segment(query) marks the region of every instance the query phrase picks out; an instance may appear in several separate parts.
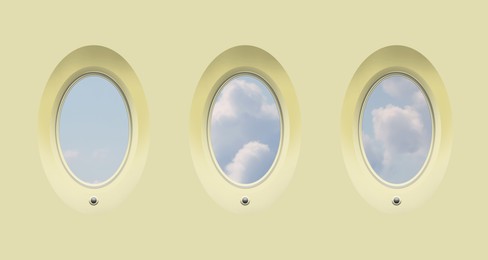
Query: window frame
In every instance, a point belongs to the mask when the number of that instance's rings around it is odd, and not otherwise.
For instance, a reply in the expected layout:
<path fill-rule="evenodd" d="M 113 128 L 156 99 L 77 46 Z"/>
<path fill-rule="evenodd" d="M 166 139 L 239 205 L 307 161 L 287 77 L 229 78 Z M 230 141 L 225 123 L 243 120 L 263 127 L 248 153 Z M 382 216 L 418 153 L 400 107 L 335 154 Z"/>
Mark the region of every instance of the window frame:
<path fill-rule="evenodd" d="M 259 211 L 270 206 L 279 196 L 290 181 L 294 173 L 298 157 L 301 139 L 300 114 L 297 99 L 291 82 L 285 70 L 275 58 L 265 51 L 254 46 L 242 45 L 228 49 L 216 57 L 210 64 L 202 75 L 194 93 L 189 121 L 189 138 L 192 157 L 195 170 L 205 190 L 214 201 L 224 208 L 235 213 L 246 213 Z M 252 73 L 260 76 L 269 86 L 273 90 L 281 111 L 282 121 L 280 152 L 275 160 L 275 164 L 264 180 L 255 185 L 244 187 L 234 185 L 224 178 L 215 164 L 210 147 L 208 135 L 208 124 L 210 108 L 219 89 L 229 78 L 240 73 Z M 245 204 L 240 200 L 246 198 Z"/>
<path fill-rule="evenodd" d="M 53 71 L 46 85 L 41 100 L 38 119 L 38 131 L 39 151 L 45 174 L 53 189 L 66 204 L 77 211 L 90 214 L 103 212 L 114 208 L 121 204 L 135 186 L 140 178 L 146 161 L 150 138 L 149 133 L 149 118 L 145 96 L 137 75 L 125 59 L 113 50 L 102 46 L 92 45 L 82 47 L 73 51 L 63 58 Z M 74 179 L 72 174 L 67 171 L 63 157 L 60 153 L 57 132 L 58 114 L 62 101 L 70 86 L 81 76 L 90 73 L 100 73 L 113 80 L 121 91 L 129 109 L 131 126 L 130 131 L 130 139 L 127 153 L 123 167 L 109 182 L 99 186 L 87 186 Z M 97 203 L 90 203 L 92 198 L 97 198 Z"/>
<path fill-rule="evenodd" d="M 391 213 L 407 212 L 418 207 L 427 201 L 434 192 L 443 179 L 449 160 L 451 149 L 452 137 L 451 113 L 448 95 L 440 76 L 430 61 L 417 51 L 406 46 L 394 45 L 382 48 L 367 57 L 358 68 L 352 78 L 344 97 L 341 115 L 341 141 L 343 158 L 347 172 L 355 188 L 365 201 L 382 212 Z M 401 72 L 409 75 L 417 81 L 424 91 L 430 102 L 433 124 L 433 132 L 431 150 L 428 162 L 419 176 L 408 185 L 393 187 L 378 181 L 376 177 L 372 175 L 363 155 L 362 146 L 360 139 L 360 122 L 363 103 L 373 85 L 383 76 L 395 72 Z M 398 204 L 392 203 L 392 199 L 397 197 L 402 201 Z"/>

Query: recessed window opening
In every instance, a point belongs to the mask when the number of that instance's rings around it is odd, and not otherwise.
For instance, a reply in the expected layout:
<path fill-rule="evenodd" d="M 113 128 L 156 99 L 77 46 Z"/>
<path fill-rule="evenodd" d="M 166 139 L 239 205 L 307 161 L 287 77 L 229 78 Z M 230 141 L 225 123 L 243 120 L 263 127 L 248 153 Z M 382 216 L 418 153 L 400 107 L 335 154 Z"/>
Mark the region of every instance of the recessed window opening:
<path fill-rule="evenodd" d="M 433 141 L 433 117 L 430 103 L 421 85 L 414 78 L 402 73 L 390 73 L 377 81 L 372 87 L 363 104 L 360 126 L 360 137 L 364 154 L 367 162 L 374 175 L 386 183 L 395 185 L 406 184 L 414 180 L 422 171 L 428 160 Z"/>
<path fill-rule="evenodd" d="M 128 151 L 131 131 L 129 111 L 125 97 L 115 82 L 105 75 L 97 73 L 88 73 L 75 80 L 65 93 L 58 111 L 57 128 L 58 147 L 65 166 L 75 179 L 84 184 L 92 185 L 101 185 L 108 182 L 115 177 L 123 165 Z"/>
<path fill-rule="evenodd" d="M 278 101 L 269 85 L 257 75 L 248 73 L 241 73 L 232 77 L 222 85 L 214 98 L 209 117 L 209 137 L 214 159 L 219 169 L 228 180 L 239 185 L 245 185 L 254 184 L 264 179 L 271 170 L 278 155 L 281 142 L 282 130 L 281 113 Z"/>

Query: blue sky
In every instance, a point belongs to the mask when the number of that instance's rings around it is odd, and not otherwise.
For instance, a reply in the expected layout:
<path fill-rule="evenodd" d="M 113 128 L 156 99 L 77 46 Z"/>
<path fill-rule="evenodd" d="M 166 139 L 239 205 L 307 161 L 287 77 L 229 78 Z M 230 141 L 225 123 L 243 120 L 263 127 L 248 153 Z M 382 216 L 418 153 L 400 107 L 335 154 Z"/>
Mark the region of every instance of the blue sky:
<path fill-rule="evenodd" d="M 255 76 L 244 74 L 235 77 L 223 85 L 214 102 L 210 117 L 210 136 L 212 149 L 218 164 L 224 173 L 232 180 L 241 184 L 249 184 L 258 181 L 268 172 L 274 161 L 279 148 L 281 133 L 281 115 L 274 96 L 265 83 Z"/>
<path fill-rule="evenodd" d="M 410 180 L 420 171 L 429 153 L 432 137 L 432 118 L 429 103 L 417 83 L 407 76 L 399 74 L 392 74 L 380 80 L 368 98 L 363 111 L 362 132 L 362 139 L 366 156 L 372 168 L 383 180 L 395 184 L 400 184 Z"/>
<path fill-rule="evenodd" d="M 117 170 L 123 161 L 128 145 L 130 129 L 128 113 L 124 99 L 112 81 L 102 75 L 88 74 L 80 79 L 73 85 L 65 98 L 64 103 L 60 111 L 59 124 L 59 141 L 63 156 L 70 170 L 81 180 L 90 184 L 96 184 L 108 180 Z"/>

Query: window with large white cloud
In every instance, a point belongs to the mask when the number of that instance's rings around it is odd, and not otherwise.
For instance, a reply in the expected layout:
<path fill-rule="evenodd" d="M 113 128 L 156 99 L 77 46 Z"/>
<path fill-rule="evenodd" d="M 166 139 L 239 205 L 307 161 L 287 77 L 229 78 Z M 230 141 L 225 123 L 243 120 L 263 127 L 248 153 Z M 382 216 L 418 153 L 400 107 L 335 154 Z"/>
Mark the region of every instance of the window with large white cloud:
<path fill-rule="evenodd" d="M 433 135 L 433 121 L 430 103 L 421 86 L 412 77 L 399 73 L 392 73 L 382 78 L 374 85 L 366 99 L 363 106 L 361 128 L 363 151 L 370 167 L 381 180 L 393 184 L 406 184 L 420 174 L 429 156 Z"/>
<path fill-rule="evenodd" d="M 277 101 L 272 91 L 266 82 L 256 75 L 250 74 L 238 74 L 224 83 L 214 99 L 209 119 L 210 141 L 215 161 L 220 169 L 228 179 L 238 184 L 244 185 L 256 183 L 263 179 L 273 166 L 275 160 L 279 152 L 281 136 L 281 112 Z"/>
<path fill-rule="evenodd" d="M 68 169 L 79 181 L 91 185 L 99 185 L 106 182 L 116 175 L 123 163 L 128 149 L 130 136 L 130 117 L 125 99 L 117 85 L 110 79 L 102 74 L 94 73 L 89 73 L 76 80 L 70 87 L 66 93 L 59 111 L 58 124 L 58 136 L 60 152 Z"/>

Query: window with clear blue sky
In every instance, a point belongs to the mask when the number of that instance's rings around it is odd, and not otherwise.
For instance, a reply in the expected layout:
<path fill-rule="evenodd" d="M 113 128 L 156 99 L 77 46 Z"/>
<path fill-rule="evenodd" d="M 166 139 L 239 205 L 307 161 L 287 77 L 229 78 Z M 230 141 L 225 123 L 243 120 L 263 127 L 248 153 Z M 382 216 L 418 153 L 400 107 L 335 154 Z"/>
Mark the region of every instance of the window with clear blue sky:
<path fill-rule="evenodd" d="M 98 74 L 87 74 L 76 81 L 65 95 L 63 103 L 59 111 L 58 135 L 61 153 L 71 172 L 80 180 L 89 184 L 96 184 L 105 182 L 115 174 L 123 162 L 128 148 L 130 129 L 129 115 L 126 102 L 116 84 L 106 77 Z"/>
<path fill-rule="evenodd" d="M 422 168 L 428 156 L 431 147 L 433 122 L 431 112 L 430 104 L 418 83 L 408 76 L 396 73 L 387 76 L 381 79 L 369 95 L 364 105 L 362 123 L 362 144 L 368 162 L 377 175 L 385 181 L 395 184 L 401 184 L 413 179 Z"/>
<path fill-rule="evenodd" d="M 209 120 L 210 126 L 210 140 L 215 159 L 223 172 L 233 181 L 240 184 L 251 184 L 263 178 L 272 166 L 278 152 L 281 136 L 281 113 L 274 95 L 264 81 L 254 75 L 242 74 L 232 78 L 222 86 L 214 101 Z"/>

